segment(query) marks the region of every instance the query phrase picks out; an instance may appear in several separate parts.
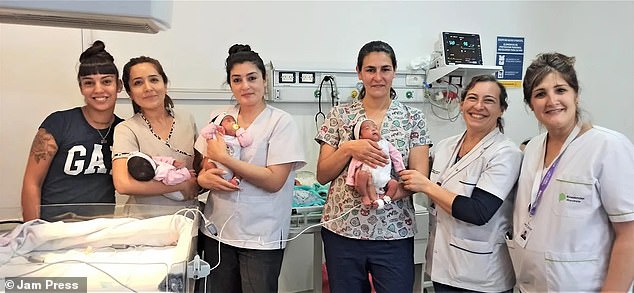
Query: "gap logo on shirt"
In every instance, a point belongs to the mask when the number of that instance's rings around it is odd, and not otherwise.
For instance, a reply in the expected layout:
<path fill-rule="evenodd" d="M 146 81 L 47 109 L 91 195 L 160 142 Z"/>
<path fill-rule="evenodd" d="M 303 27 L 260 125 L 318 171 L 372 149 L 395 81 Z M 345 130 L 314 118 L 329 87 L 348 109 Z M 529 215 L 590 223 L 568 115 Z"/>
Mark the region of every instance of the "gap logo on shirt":
<path fill-rule="evenodd" d="M 89 158 L 87 156 L 87 151 L 84 145 L 77 145 L 69 149 L 64 166 L 64 173 L 71 176 L 78 175 L 82 173 L 87 174 L 106 174 L 108 170 L 105 165 L 101 144 L 94 144 L 93 151 Z M 84 170 L 84 168 L 87 159 L 89 159 L 89 164 Z"/>

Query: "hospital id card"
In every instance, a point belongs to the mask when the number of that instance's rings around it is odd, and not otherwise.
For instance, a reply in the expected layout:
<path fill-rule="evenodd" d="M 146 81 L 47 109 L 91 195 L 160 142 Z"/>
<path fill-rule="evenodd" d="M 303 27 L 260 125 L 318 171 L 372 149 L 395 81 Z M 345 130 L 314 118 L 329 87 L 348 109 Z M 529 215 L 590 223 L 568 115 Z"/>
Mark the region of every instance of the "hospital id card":
<path fill-rule="evenodd" d="M 526 223 L 525 222 L 524 227 L 521 231 L 521 232 L 515 240 L 518 245 L 523 248 L 525 248 L 530 237 L 532 233 L 533 229 L 530 223 Z"/>

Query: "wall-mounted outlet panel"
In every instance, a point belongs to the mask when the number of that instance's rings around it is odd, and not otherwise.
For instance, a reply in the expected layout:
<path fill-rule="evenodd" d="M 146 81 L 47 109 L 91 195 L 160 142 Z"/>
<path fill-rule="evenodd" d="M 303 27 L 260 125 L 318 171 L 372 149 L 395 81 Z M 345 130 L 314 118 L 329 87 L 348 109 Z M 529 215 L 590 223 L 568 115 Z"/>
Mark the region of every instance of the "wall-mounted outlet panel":
<path fill-rule="evenodd" d="M 449 75 L 449 83 L 455 85 L 459 86 L 460 88 L 462 85 L 462 76 L 456 75 Z"/>
<path fill-rule="evenodd" d="M 364 87 L 359 79 L 356 71 L 347 69 L 323 69 L 304 66 L 299 68 L 287 67 L 277 69 L 273 67 L 270 68 L 270 76 L 274 77 L 269 80 L 269 99 L 276 102 L 297 102 L 333 104 L 350 102 L 358 99 L 360 92 Z M 392 85 L 393 89 L 397 92 L 397 99 L 402 102 L 419 103 L 424 102 L 424 87 L 425 75 L 421 72 L 396 72 Z"/>
<path fill-rule="evenodd" d="M 299 72 L 299 83 L 315 83 L 315 73 L 313 72 Z"/>
<path fill-rule="evenodd" d="M 279 72 L 279 83 L 295 83 L 295 76 L 296 78 L 295 72 Z"/>
<path fill-rule="evenodd" d="M 415 74 L 407 74 L 406 77 L 406 86 L 418 86 L 422 85 L 424 80 L 424 76 L 423 75 Z"/>

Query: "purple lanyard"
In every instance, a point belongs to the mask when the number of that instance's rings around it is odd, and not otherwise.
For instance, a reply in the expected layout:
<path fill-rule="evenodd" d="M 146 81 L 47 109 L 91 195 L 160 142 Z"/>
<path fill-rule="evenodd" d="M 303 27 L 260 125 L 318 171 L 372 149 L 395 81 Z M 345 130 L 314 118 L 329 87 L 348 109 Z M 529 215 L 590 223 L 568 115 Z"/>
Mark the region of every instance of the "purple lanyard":
<path fill-rule="evenodd" d="M 548 170 L 544 177 L 541 181 L 535 200 L 530 204 L 528 208 L 530 217 L 535 215 L 542 196 L 551 179 L 554 172 L 560 160 L 568 146 L 575 140 L 581 131 L 581 128 L 578 124 L 572 131 L 569 135 L 564 144 L 563 149 L 559 155 Z"/>
<path fill-rule="evenodd" d="M 552 177 L 553 174 L 559 162 L 559 161 L 563 155 L 563 152 L 552 164 L 545 175 L 540 184 L 535 200 L 533 203 L 529 204 L 529 214 L 530 216 L 534 216 L 541 200 L 541 198 Z"/>

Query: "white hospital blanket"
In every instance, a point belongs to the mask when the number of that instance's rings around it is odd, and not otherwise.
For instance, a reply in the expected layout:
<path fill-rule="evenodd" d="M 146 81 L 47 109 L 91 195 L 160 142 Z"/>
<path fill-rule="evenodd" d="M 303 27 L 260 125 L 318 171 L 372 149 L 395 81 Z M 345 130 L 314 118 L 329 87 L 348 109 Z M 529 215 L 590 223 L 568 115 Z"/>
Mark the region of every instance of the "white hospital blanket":
<path fill-rule="evenodd" d="M 169 215 L 140 220 L 131 218 L 107 219 L 96 219 L 83 222 L 64 223 L 60 222 L 50 223 L 39 220 L 31 221 L 17 227 L 11 232 L 0 236 L 0 278 L 20 276 L 31 277 L 41 276 L 60 277 L 66 276 L 81 277 L 88 277 L 88 289 L 97 291 L 102 290 L 126 290 L 103 271 L 135 290 L 157 290 L 157 286 L 168 273 L 184 273 L 186 264 L 192 251 L 192 234 L 196 231 L 193 225 L 193 220 L 181 215 Z M 123 249 L 112 248 L 117 245 L 123 244 L 128 245 Z M 44 263 L 33 262 L 34 258 Z"/>

